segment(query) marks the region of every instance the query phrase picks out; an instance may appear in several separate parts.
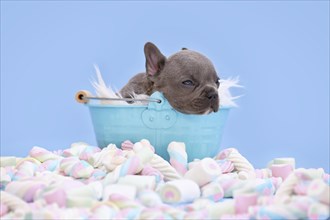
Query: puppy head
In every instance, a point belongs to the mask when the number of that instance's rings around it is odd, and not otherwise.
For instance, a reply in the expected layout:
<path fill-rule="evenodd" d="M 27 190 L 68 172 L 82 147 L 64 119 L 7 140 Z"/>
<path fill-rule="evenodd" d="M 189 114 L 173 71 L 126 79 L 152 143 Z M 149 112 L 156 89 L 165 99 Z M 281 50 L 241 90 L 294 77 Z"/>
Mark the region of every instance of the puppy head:
<path fill-rule="evenodd" d="M 144 48 L 146 59 L 146 68 L 147 76 L 153 84 L 153 91 L 158 91 L 162 92 L 173 108 L 183 113 L 190 114 L 207 114 L 213 112 L 217 112 L 219 108 L 219 97 L 218 95 L 219 79 L 213 65 L 209 59 L 203 55 L 197 52 L 185 49 L 174 54 L 168 58 L 163 55 L 155 45 L 151 43 L 147 43 Z"/>

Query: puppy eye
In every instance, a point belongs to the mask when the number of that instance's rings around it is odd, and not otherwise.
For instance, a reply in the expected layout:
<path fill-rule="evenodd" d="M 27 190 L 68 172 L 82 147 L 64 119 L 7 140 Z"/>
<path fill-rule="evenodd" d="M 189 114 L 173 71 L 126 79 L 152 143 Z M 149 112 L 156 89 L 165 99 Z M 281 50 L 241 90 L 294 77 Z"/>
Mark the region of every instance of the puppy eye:
<path fill-rule="evenodd" d="M 220 84 L 220 78 L 217 78 L 216 83 L 219 87 Z"/>
<path fill-rule="evenodd" d="M 188 86 L 192 86 L 195 84 L 190 80 L 186 80 L 181 83 L 184 85 Z"/>

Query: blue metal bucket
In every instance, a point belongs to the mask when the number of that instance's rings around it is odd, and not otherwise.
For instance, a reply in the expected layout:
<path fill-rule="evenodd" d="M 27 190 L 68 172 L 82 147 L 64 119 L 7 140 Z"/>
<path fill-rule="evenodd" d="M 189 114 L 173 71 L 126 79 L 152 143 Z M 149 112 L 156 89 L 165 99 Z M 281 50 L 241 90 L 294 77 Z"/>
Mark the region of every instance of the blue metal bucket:
<path fill-rule="evenodd" d="M 128 140 L 136 143 L 142 139 L 148 139 L 155 149 L 157 154 L 163 157 L 164 159 L 169 160 L 169 156 L 167 152 L 167 147 L 170 142 L 175 141 L 185 143 L 189 161 L 191 161 L 196 158 L 213 157 L 220 149 L 220 145 L 225 123 L 227 119 L 230 108 L 221 108 L 218 112 L 205 115 L 190 115 L 181 113 L 173 109 L 161 93 L 156 92 L 149 98 L 161 100 L 161 103 L 151 102 L 146 106 L 128 105 L 112 105 L 96 104 L 90 103 L 86 104 L 89 108 L 96 137 L 97 142 L 99 147 L 105 147 L 111 143 L 120 146 L 123 141 Z"/>

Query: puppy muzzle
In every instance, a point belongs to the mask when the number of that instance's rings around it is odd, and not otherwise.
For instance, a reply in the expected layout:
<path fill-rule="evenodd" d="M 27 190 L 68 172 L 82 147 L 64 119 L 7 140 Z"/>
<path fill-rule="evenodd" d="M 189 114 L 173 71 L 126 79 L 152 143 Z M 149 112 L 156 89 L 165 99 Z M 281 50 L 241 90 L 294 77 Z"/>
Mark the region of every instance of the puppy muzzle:
<path fill-rule="evenodd" d="M 208 98 L 210 102 L 210 108 L 214 111 L 212 112 L 217 112 L 219 109 L 219 97 L 218 92 L 210 92 L 207 97 L 208 97 Z"/>

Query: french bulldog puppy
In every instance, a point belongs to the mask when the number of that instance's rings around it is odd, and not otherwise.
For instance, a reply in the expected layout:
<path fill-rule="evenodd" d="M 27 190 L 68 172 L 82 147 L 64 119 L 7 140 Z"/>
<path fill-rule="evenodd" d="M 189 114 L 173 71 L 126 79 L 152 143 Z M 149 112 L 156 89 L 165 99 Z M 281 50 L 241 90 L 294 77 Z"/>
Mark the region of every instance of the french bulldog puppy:
<path fill-rule="evenodd" d="M 146 73 L 140 73 L 131 78 L 127 84 L 119 91 L 123 98 L 131 98 L 133 93 L 150 95 L 156 91 L 162 92 L 165 97 L 173 108 L 181 113 L 190 114 L 208 114 L 212 112 L 217 112 L 219 108 L 219 97 L 218 93 L 219 83 L 219 78 L 211 61 L 203 55 L 197 52 L 184 48 L 180 51 L 167 58 L 159 50 L 153 43 L 147 42 L 144 47 L 144 51 L 146 60 Z"/>

